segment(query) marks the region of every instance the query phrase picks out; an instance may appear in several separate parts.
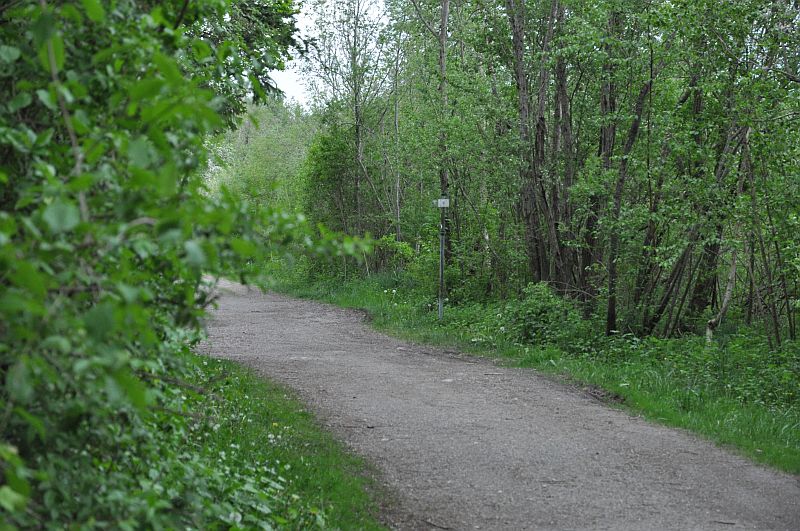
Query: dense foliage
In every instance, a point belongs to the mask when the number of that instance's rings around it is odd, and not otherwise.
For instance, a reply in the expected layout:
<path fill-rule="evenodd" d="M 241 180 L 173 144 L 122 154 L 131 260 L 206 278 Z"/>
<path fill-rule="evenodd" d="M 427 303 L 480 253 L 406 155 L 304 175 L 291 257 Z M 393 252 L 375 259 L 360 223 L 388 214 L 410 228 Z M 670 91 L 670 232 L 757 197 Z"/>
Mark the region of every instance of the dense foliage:
<path fill-rule="evenodd" d="M 295 43 L 294 7 L 290 0 L 225 0 L 146 2 L 130 0 L 65 2 L 25 1 L 0 4 L 0 381 L 0 527 L 60 527 L 73 522 L 80 527 L 159 528 L 233 526 L 315 525 L 319 517 L 287 493 L 271 465 L 222 468 L 216 456 L 204 451 L 204 435 L 219 419 L 198 417 L 193 397 L 203 391 L 191 382 L 203 368 L 188 348 L 199 339 L 200 317 L 213 298 L 205 274 L 238 271 L 293 239 L 312 245 L 299 217 L 264 208 L 255 210 L 224 189 L 209 195 L 199 175 L 207 160 L 206 136 L 225 127 L 248 98 L 266 97 L 269 70 L 281 66 Z M 341 250 L 321 243 L 328 252 Z"/>
<path fill-rule="evenodd" d="M 769 0 L 632 2 L 566 0 L 436 1 L 385 2 L 385 10 L 367 0 L 317 3 L 319 35 L 307 66 L 315 81 L 318 109 L 327 125 L 313 146 L 309 163 L 307 207 L 316 220 L 352 233 L 391 234 L 419 250 L 419 260 L 435 250 L 439 219 L 430 201 L 442 194 L 452 200 L 445 221 L 450 302 L 517 296 L 531 282 L 545 281 L 563 295 L 579 302 L 583 315 L 603 315 L 606 334 L 627 333 L 673 337 L 694 332 L 712 335 L 730 320 L 759 326 L 771 349 L 797 337 L 799 285 L 797 224 L 800 201 L 800 52 L 800 10 L 795 3 Z"/>
<path fill-rule="evenodd" d="M 237 196 L 246 200 L 254 209 L 265 204 L 288 212 L 300 212 L 303 201 L 303 180 L 296 178 L 303 170 L 310 145 L 319 127 L 316 118 L 307 114 L 299 106 L 287 107 L 280 99 L 271 99 L 263 105 L 251 107 L 245 120 L 238 128 L 226 131 L 214 138 L 211 143 L 215 159 L 205 172 L 206 181 L 213 190 L 227 188 Z"/>

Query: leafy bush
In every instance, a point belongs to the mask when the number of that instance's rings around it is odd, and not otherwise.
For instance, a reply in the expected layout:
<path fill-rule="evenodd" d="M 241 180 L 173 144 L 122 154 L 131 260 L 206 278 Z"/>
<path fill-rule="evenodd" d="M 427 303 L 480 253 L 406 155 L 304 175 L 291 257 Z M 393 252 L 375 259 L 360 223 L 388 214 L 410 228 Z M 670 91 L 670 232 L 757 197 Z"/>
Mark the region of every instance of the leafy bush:
<path fill-rule="evenodd" d="M 636 367 L 632 372 L 649 371 L 660 374 L 679 386 L 686 398 L 700 400 L 708 396 L 724 396 L 745 404 L 751 404 L 786 411 L 796 408 L 800 395 L 800 347 L 798 342 L 786 342 L 780 349 L 770 350 L 764 337 L 754 334 L 728 335 L 719 345 L 709 346 L 703 337 L 689 337 L 673 339 L 640 338 L 630 334 L 608 337 L 602 334 L 602 327 L 582 318 L 578 310 L 568 301 L 560 297 L 546 284 L 530 284 L 525 290 L 522 298 L 504 303 L 466 304 L 447 308 L 444 327 L 459 331 L 470 343 L 492 347 L 501 347 L 510 343 L 524 348 L 525 358 L 537 361 L 568 358 L 583 359 L 598 366 L 606 365 Z M 431 311 L 431 306 L 418 306 L 419 311 Z"/>
<path fill-rule="evenodd" d="M 283 507 L 278 480 L 261 469 L 230 471 L 203 454 L 187 380 L 193 370 L 186 347 L 196 340 L 203 311 L 213 301 L 203 274 L 240 271 L 291 241 L 316 249 L 299 217 L 266 210 L 253 211 L 225 190 L 210 197 L 198 175 L 206 160 L 205 137 L 233 119 L 219 111 L 239 108 L 243 82 L 258 94 L 266 80 L 249 77 L 246 67 L 262 49 L 283 54 L 293 27 L 291 2 L 259 2 L 258 10 L 272 15 L 261 24 L 221 23 L 231 2 L 216 0 L 157 3 L 120 0 L 111 4 L 94 1 L 49 3 L 28 0 L 4 6 L 0 11 L 0 319 L 0 407 L 4 412 L 0 427 L 0 524 L 24 527 L 207 527 L 237 525 L 237 514 L 255 515 L 246 525 L 269 526 L 280 522 L 269 515 Z M 239 51 L 237 45 L 250 40 L 252 30 L 261 46 Z M 308 514 L 298 510 L 298 526 L 306 525 Z M 231 13 L 250 12 L 237 0 Z"/>
<path fill-rule="evenodd" d="M 524 289 L 522 298 L 508 303 L 505 308 L 505 314 L 503 318 L 510 339 L 519 343 L 532 344 L 558 345 L 568 349 L 571 341 L 584 327 L 584 323 L 579 313 L 571 303 L 555 294 L 551 287 L 544 283 L 531 283 Z"/>
<path fill-rule="evenodd" d="M 796 342 L 788 343 L 778 350 L 770 351 L 762 339 L 744 336 L 732 336 L 720 345 L 709 346 L 699 338 L 672 340 L 649 340 L 645 347 L 644 357 L 653 365 L 665 364 L 675 377 L 686 381 L 688 387 L 713 389 L 744 404 L 754 404 L 782 409 L 795 407 L 800 399 L 800 350 Z"/>
<path fill-rule="evenodd" d="M 406 242 L 397 240 L 395 236 L 391 235 L 386 235 L 374 241 L 373 253 L 376 266 L 380 269 L 394 271 L 400 269 L 414 258 L 414 252 L 411 246 Z"/>

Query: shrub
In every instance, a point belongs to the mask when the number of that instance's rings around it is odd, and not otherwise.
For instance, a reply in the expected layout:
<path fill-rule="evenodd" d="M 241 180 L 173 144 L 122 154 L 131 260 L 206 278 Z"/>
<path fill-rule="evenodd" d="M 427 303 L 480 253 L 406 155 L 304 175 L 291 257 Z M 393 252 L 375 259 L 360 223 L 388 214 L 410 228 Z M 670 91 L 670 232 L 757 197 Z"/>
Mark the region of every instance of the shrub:
<path fill-rule="evenodd" d="M 394 235 L 386 235 L 373 242 L 373 260 L 375 265 L 375 269 L 396 271 L 402 268 L 414 258 L 414 252 L 411 246 L 406 242 L 402 241 L 398 241 Z"/>
<path fill-rule="evenodd" d="M 0 528 L 125 527 L 168 528 L 229 526 L 256 501 L 280 505 L 277 489 L 263 491 L 267 499 L 239 503 L 238 485 L 262 487 L 271 479 L 257 471 L 229 475 L 217 461 L 203 454 L 186 418 L 197 414 L 186 399 L 187 346 L 196 340 L 204 310 L 212 302 L 204 275 L 239 270 L 296 237 L 304 241 L 298 217 L 250 209 L 229 192 L 210 198 L 199 175 L 208 155 L 203 141 L 233 118 L 219 110 L 241 108 L 236 96 L 258 91 L 270 65 L 251 56 L 269 48 L 274 57 L 283 57 L 294 29 L 292 3 L 197 1 L 188 11 L 177 2 L 40 2 L 25 0 L 3 5 L 0 32 L 0 376 L 0 407 L 4 412 L 0 430 Z M 270 21 L 242 26 L 241 12 L 257 7 Z M 253 525 L 269 526 L 278 521 L 266 515 Z M 247 72 L 257 62 L 259 79 Z M 272 38 L 282 29 L 288 31 L 276 43 Z M 259 45 L 239 48 L 254 37 Z"/>
<path fill-rule="evenodd" d="M 567 300 L 560 297 L 554 293 L 551 287 L 544 283 L 531 283 L 523 290 L 523 296 L 520 300 L 510 302 L 506 305 L 503 320 L 510 339 L 522 344 L 557 345 L 568 351 L 576 349 L 571 344 L 576 336 L 581 336 L 586 326 L 577 309 Z"/>

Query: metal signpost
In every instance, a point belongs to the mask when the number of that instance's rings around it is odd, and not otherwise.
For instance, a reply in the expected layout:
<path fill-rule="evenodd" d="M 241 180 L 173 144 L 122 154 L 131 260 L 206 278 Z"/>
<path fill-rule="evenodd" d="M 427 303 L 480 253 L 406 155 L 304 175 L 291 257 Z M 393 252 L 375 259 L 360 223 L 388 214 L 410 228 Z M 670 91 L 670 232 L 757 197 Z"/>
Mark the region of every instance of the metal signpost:
<path fill-rule="evenodd" d="M 441 198 L 434 201 L 434 205 L 438 207 L 441 213 L 439 237 L 440 243 L 439 280 L 438 309 L 438 319 L 442 321 L 443 315 L 444 295 L 445 291 L 444 278 L 445 246 L 445 209 L 450 207 L 450 203 L 449 198 Z"/>

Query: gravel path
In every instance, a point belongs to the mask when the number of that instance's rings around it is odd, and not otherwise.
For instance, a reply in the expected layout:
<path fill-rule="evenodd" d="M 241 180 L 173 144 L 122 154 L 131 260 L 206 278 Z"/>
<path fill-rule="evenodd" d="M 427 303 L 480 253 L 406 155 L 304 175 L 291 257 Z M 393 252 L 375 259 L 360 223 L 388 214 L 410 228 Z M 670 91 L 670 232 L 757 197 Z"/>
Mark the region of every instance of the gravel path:
<path fill-rule="evenodd" d="M 800 482 L 797 478 L 758 466 L 682 431 L 657 426 L 604 405 L 580 391 L 563 386 L 528 370 L 499 367 L 491 361 L 403 342 L 369 329 L 360 313 L 312 302 L 252 291 L 236 284 L 222 281 L 219 308 L 208 325 L 211 355 L 236 360 L 294 389 L 338 437 L 377 466 L 394 499 L 384 518 L 391 527 L 402 529 L 680 529 L 771 529 L 800 530 Z"/>

